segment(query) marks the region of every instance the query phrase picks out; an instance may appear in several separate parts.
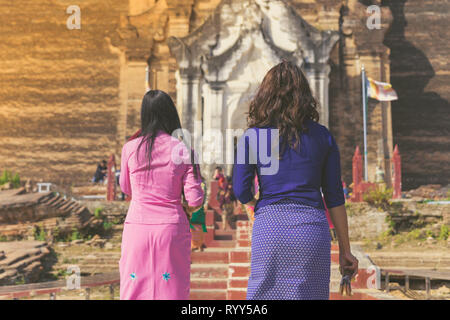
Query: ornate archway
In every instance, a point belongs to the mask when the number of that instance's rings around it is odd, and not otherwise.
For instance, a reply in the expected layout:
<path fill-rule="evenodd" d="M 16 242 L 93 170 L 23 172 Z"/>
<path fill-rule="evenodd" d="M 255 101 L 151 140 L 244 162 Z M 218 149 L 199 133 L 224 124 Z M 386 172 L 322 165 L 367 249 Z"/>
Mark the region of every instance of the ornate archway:
<path fill-rule="evenodd" d="M 192 132 L 194 128 L 194 120 L 202 118 L 204 131 L 214 129 L 223 131 L 228 128 L 245 127 L 244 122 L 249 100 L 267 71 L 283 59 L 291 61 L 303 68 L 310 82 L 311 87 L 320 104 L 321 123 L 328 126 L 328 114 L 329 54 L 339 37 L 336 31 L 320 31 L 309 24 L 282 0 L 223 0 L 203 25 L 187 36 L 182 38 L 170 37 L 169 46 L 178 63 L 179 69 L 177 73 L 177 104 L 180 108 L 183 126 Z"/>

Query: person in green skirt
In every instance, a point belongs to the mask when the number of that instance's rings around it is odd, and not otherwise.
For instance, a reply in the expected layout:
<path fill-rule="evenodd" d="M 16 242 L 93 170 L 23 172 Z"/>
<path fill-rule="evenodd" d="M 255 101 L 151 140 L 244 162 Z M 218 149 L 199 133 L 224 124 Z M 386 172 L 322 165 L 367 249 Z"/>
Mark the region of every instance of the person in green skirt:
<path fill-rule="evenodd" d="M 207 231 L 206 224 L 206 217 L 204 208 L 206 200 L 207 188 L 203 176 L 201 176 L 202 182 L 202 187 L 204 191 L 205 196 L 203 202 L 203 204 L 200 209 L 192 213 L 190 220 L 190 226 L 192 235 L 191 246 L 192 251 L 198 250 L 203 251 L 204 247 L 204 235 Z"/>

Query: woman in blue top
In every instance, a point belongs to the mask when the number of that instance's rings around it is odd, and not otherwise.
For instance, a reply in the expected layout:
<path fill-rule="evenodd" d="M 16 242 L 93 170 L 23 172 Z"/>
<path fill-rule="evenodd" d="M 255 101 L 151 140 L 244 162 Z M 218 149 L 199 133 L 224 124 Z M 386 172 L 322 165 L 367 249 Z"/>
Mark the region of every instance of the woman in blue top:
<path fill-rule="evenodd" d="M 312 95 L 308 82 L 301 69 L 291 62 L 284 61 L 270 70 L 264 78 L 256 95 L 250 104 L 248 120 L 249 128 L 239 141 L 233 177 L 233 186 L 236 197 L 244 204 L 255 206 L 255 217 L 252 236 L 251 271 L 248 284 L 247 299 L 329 299 L 330 265 L 331 237 L 322 199 L 323 195 L 338 236 L 340 257 L 339 256 L 341 274 L 355 276 L 358 269 L 358 260 L 351 254 L 348 236 L 347 218 L 340 171 L 340 157 L 337 144 L 327 128 L 317 123 L 319 116 L 316 102 Z M 259 177 L 259 200 L 254 199 L 251 189 L 255 174 Z"/>

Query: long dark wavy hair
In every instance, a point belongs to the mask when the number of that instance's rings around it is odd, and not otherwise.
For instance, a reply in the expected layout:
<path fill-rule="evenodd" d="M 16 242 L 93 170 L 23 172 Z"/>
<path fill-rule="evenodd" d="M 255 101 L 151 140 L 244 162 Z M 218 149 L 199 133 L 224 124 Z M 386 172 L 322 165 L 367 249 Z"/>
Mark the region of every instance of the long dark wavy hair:
<path fill-rule="evenodd" d="M 136 154 L 139 154 L 140 149 L 144 144 L 146 157 L 148 164 L 148 168 L 150 168 L 152 150 L 156 136 L 161 131 L 166 133 L 172 135 L 175 130 L 182 128 L 177 110 L 170 96 L 162 90 L 150 90 L 144 95 L 141 107 L 141 128 L 138 137 L 143 137 L 138 146 Z M 198 177 L 198 165 L 194 163 L 194 152 L 191 148 L 191 162 L 193 166 L 195 176 Z M 184 138 L 181 132 L 178 138 L 182 139 Z"/>
<path fill-rule="evenodd" d="M 287 145 L 296 150 L 300 148 L 300 134 L 307 131 L 304 123 L 306 119 L 310 119 L 314 121 L 319 121 L 318 104 L 312 94 L 307 78 L 299 67 L 293 63 L 288 61 L 283 61 L 269 70 L 265 76 L 255 96 L 250 103 L 248 117 L 248 125 L 250 128 L 255 127 L 276 127 L 279 131 L 280 139 L 282 143 L 281 151 L 280 155 L 282 155 Z"/>

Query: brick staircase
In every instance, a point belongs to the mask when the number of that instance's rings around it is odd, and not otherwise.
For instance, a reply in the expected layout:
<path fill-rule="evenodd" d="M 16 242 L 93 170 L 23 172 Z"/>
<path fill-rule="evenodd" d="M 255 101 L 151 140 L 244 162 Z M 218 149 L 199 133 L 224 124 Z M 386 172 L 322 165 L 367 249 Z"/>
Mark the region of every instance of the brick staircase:
<path fill-rule="evenodd" d="M 54 192 L 34 193 L 26 193 L 24 188 L 15 190 L 11 190 L 0 192 L 0 234 L 8 239 L 25 238 L 32 235 L 33 227 L 38 226 L 46 231 L 53 230 L 57 227 L 61 233 L 71 233 L 73 228 L 80 229 L 90 226 L 92 215 L 87 208 L 72 199 Z"/>
<path fill-rule="evenodd" d="M 42 261 L 50 252 L 48 245 L 42 241 L 12 241 L 10 242 L 0 242 L 0 285 L 14 285 L 18 280 L 21 281 L 32 282 L 37 280 L 44 269 Z"/>
<path fill-rule="evenodd" d="M 229 276 L 229 267 L 231 260 L 231 252 L 236 248 L 237 240 L 236 226 L 234 224 L 232 230 L 222 230 L 222 222 L 219 205 L 216 199 L 218 185 L 214 180 L 211 184 L 210 196 L 208 200 L 208 209 L 206 212 L 206 218 L 207 232 L 205 236 L 205 241 L 206 249 L 202 252 L 193 252 L 191 256 L 191 286 L 190 299 L 195 300 L 224 300 L 228 298 Z M 248 220 L 246 215 L 236 210 L 234 218 L 238 221 Z"/>
<path fill-rule="evenodd" d="M 222 224 L 217 201 L 215 197 L 217 190 L 217 184 L 213 181 L 211 185 L 211 191 L 209 201 L 209 209 L 206 214 L 207 233 L 205 237 L 205 243 L 207 247 L 203 252 L 192 252 L 191 279 L 191 292 L 190 299 L 195 300 L 224 300 L 246 300 L 247 281 L 250 273 L 251 225 L 244 213 L 236 212 L 236 224 L 231 231 L 221 231 Z M 352 246 L 352 251 L 357 257 L 360 262 L 360 267 L 357 278 L 352 283 L 353 293 L 351 297 L 344 297 L 339 294 L 339 285 L 341 277 L 339 270 L 339 252 L 337 244 L 332 244 L 331 257 L 330 300 L 373 300 L 389 298 L 384 296 L 377 290 L 367 288 L 368 279 L 373 273 L 367 271 L 370 263 L 366 256 L 356 247 Z"/>

